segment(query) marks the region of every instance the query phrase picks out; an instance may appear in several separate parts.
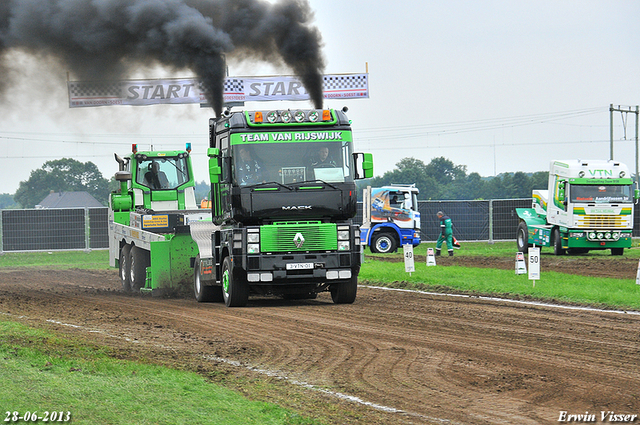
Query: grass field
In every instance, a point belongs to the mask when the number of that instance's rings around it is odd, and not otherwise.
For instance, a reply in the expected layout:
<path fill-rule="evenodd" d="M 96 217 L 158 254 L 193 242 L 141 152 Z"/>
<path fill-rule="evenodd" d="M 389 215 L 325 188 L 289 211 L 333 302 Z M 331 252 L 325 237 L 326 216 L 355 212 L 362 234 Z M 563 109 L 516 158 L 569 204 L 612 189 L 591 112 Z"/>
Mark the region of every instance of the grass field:
<path fill-rule="evenodd" d="M 534 286 L 527 275 L 516 275 L 514 270 L 504 270 L 455 266 L 441 267 L 427 267 L 425 262 L 415 262 L 416 271 L 410 274 L 405 272 L 404 262 L 375 261 L 381 257 L 394 257 L 403 260 L 402 248 L 396 254 L 368 254 L 368 261 L 362 268 L 360 274 L 360 283 L 365 284 L 431 291 L 445 292 L 450 290 L 482 295 L 532 299 L 552 302 L 556 301 L 589 305 L 601 308 L 628 309 L 640 310 L 640 285 L 635 285 L 635 280 L 580 276 L 550 271 L 544 273 Z M 515 266 L 515 241 L 491 243 L 482 242 L 464 243 L 463 249 L 456 251 L 456 256 L 490 256 L 512 258 Z M 611 262 L 611 266 L 615 268 L 615 260 L 621 257 L 614 257 L 607 251 L 593 251 L 581 257 L 588 258 L 600 258 Z M 624 251 L 624 258 L 640 258 L 640 248 L 636 247 Z M 414 249 L 415 256 L 426 256 L 428 248 L 434 244 L 422 244 Z M 542 248 L 543 255 L 551 252 L 551 248 Z M 568 256 L 563 258 L 571 259 L 576 257 Z"/>
<path fill-rule="evenodd" d="M 43 420 L 32 420 L 32 416 L 49 419 L 43 422 L 86 424 L 177 424 L 314 424 L 319 423 L 269 403 L 251 401 L 232 391 L 211 383 L 196 373 L 175 370 L 166 367 L 116 359 L 104 348 L 60 338 L 49 332 L 27 327 L 21 324 L 4 320 L 0 315 L 0 356 L 3 360 L 0 370 L 0 397 L 4 422 L 12 423 L 25 422 L 41 423 Z M 30 420 L 10 420 L 15 417 L 25 417 L 28 411 Z"/>

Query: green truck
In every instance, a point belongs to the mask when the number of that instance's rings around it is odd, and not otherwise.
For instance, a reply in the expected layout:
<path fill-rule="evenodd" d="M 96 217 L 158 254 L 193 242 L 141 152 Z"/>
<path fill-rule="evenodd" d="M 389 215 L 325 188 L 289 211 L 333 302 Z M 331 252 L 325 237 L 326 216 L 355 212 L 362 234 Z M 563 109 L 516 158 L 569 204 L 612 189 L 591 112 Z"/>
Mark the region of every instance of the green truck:
<path fill-rule="evenodd" d="M 634 202 L 638 200 L 638 191 L 633 189 L 633 182 L 626 165 L 616 161 L 590 160 L 555 160 L 551 162 L 547 190 L 534 190 L 532 208 L 516 208 L 519 221 L 516 236 L 518 251 L 526 253 L 529 246 L 552 247 L 555 255 L 562 255 L 566 253 L 584 253 L 590 250 L 599 250 L 610 249 L 613 255 L 622 255 L 625 248 L 630 248 L 632 244 Z"/>
<path fill-rule="evenodd" d="M 209 175 L 211 183 L 210 210 L 195 209 L 194 185 L 188 151 L 162 152 L 162 156 L 174 165 L 176 182 L 158 190 L 140 176 L 146 167 L 152 172 L 154 152 L 133 153 L 125 159 L 117 157 L 120 167 L 115 179 L 121 182 L 121 189 L 112 195 L 110 228 L 112 265 L 119 266 L 123 287 L 152 292 L 179 288 L 186 281 L 193 282 L 194 295 L 199 302 L 222 301 L 229 307 L 246 305 L 251 294 L 282 296 L 286 298 L 314 298 L 319 292 L 330 291 L 334 303 L 352 303 L 356 297 L 361 251 L 359 227 L 352 220 L 356 213 L 357 201 L 355 180 L 373 176 L 372 154 L 354 153 L 350 121 L 343 110 L 323 109 L 224 112 L 220 117 L 210 120 Z"/>

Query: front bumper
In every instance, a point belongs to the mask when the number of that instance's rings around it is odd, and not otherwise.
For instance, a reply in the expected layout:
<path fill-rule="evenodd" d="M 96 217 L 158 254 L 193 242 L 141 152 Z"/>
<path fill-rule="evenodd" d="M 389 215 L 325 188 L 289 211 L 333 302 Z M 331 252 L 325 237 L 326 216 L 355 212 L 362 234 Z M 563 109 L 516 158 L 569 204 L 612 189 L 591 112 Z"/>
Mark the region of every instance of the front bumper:
<path fill-rule="evenodd" d="M 334 280 L 342 280 L 349 279 L 357 275 L 359 271 L 361 257 L 359 251 L 339 252 L 300 253 L 247 255 L 242 258 L 243 268 L 246 272 L 247 280 L 251 286 L 263 284 L 268 285 L 281 285 L 307 283 L 322 283 Z"/>

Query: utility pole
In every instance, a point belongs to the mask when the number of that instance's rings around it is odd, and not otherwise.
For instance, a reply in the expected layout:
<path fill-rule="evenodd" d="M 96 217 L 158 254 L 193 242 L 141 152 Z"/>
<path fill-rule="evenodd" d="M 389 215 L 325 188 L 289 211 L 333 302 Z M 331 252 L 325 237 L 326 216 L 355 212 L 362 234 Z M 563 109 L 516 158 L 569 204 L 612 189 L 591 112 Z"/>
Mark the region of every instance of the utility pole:
<path fill-rule="evenodd" d="M 610 104 L 610 160 L 613 160 L 613 112 L 630 113 L 635 113 L 635 175 L 636 189 L 640 188 L 639 175 L 639 152 L 638 147 L 639 131 L 638 126 L 639 122 L 640 106 L 630 107 L 632 106 L 622 106 L 618 105 L 615 109 L 613 104 Z"/>

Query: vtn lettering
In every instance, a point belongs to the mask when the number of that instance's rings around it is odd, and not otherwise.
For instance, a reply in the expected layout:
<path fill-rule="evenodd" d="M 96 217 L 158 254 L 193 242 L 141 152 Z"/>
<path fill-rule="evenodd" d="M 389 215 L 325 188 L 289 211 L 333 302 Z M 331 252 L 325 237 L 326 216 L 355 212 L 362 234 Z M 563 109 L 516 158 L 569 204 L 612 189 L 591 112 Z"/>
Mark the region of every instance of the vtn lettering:
<path fill-rule="evenodd" d="M 589 170 L 590 175 L 593 177 L 612 177 L 613 175 L 613 171 L 611 170 L 596 169 L 592 170 Z"/>

